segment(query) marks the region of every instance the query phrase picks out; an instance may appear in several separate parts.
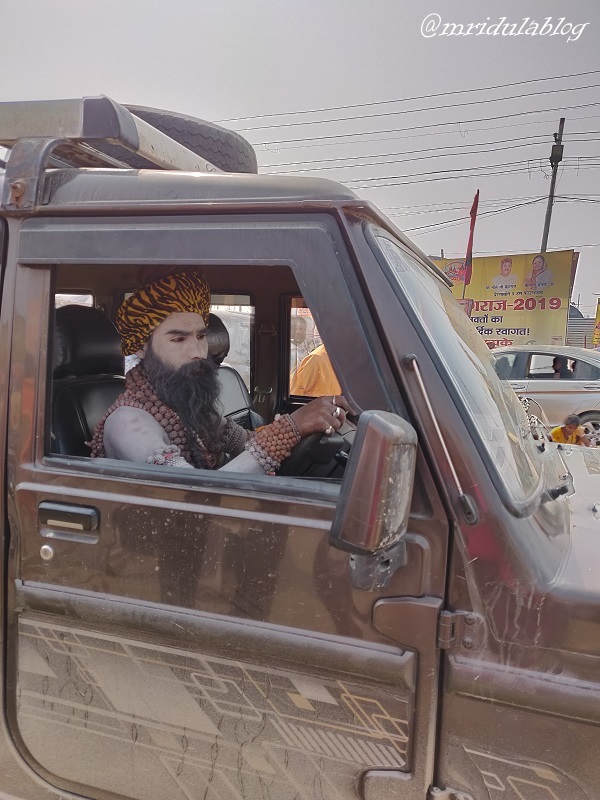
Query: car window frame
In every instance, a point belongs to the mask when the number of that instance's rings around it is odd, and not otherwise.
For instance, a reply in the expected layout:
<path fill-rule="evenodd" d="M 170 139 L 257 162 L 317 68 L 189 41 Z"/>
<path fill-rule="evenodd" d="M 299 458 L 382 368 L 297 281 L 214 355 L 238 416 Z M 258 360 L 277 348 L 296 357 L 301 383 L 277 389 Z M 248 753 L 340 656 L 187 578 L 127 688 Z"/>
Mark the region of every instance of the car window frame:
<path fill-rule="evenodd" d="M 386 257 L 376 241 L 378 237 L 386 238 L 402 251 L 414 259 L 437 280 L 441 279 L 422 258 L 384 228 L 377 224 L 366 222 L 364 226 L 364 234 L 394 293 L 418 334 L 422 343 L 440 375 L 447 376 L 448 380 L 444 382 L 448 392 L 457 410 L 470 417 L 469 413 L 447 367 L 412 304 L 400 286 Z M 516 517 L 524 517 L 533 514 L 537 509 L 542 497 L 546 480 L 546 465 L 542 460 L 539 464 L 539 479 L 534 489 L 524 498 L 520 499 L 514 496 L 494 463 L 490 452 L 474 426 L 467 426 L 468 433 L 505 508 Z"/>
<path fill-rule="evenodd" d="M 329 329 L 328 340 L 337 341 L 337 352 L 343 349 L 348 334 L 328 318 L 327 296 L 321 292 L 324 258 L 331 262 L 327 290 L 342 293 L 347 309 L 346 326 L 350 323 L 358 338 L 365 338 L 365 346 L 359 349 L 368 365 L 368 380 L 355 385 L 363 392 L 365 385 L 376 398 L 373 407 L 395 412 L 401 401 L 396 385 L 386 381 L 387 362 L 379 358 L 382 348 L 352 266 L 352 260 L 338 223 L 333 214 L 311 212 L 286 215 L 284 221 L 277 215 L 261 213 L 249 219 L 248 215 L 207 218 L 203 215 L 167 218 L 125 216 L 105 219 L 74 217 L 27 220 L 20 238 L 19 268 L 44 275 L 45 285 L 42 291 L 48 302 L 41 340 L 45 343 L 53 333 L 50 323 L 56 283 L 56 268 L 62 264 L 90 265 L 101 269 L 105 266 L 137 265 L 147 267 L 218 266 L 232 265 L 252 268 L 260 265 L 291 268 L 300 294 L 311 308 L 320 331 Z M 232 490 L 300 497 L 305 500 L 337 502 L 341 481 L 313 478 L 254 475 L 221 471 L 176 469 L 122 462 L 97 464 L 91 459 L 51 454 L 48 444 L 50 425 L 46 423 L 50 407 L 51 375 L 51 353 L 47 347 L 40 368 L 38 401 L 34 413 L 33 461 L 42 468 L 78 471 L 132 478 L 148 486 L 173 482 Z M 254 238 L 258 228 L 266 230 L 267 236 L 257 237 L 268 256 L 261 256 L 257 244 L 236 257 L 222 253 L 220 259 L 196 244 L 206 237 L 214 251 L 222 240 L 232 241 L 232 232 L 240 234 L 231 247 L 234 252 Z M 172 247 L 169 259 L 153 249 L 151 236 L 142 246 L 136 237 L 137 251 L 123 256 L 123 244 L 117 235 L 139 237 L 141 220 L 154 236 L 160 235 L 162 249 Z M 105 251 L 101 260 L 89 252 L 89 228 L 96 233 L 105 226 Z M 253 297 L 247 283 L 235 289 Z M 224 293 L 224 287 L 215 282 L 215 292 Z M 68 231 L 68 248 L 63 241 L 65 227 Z M 190 262 L 189 252 L 201 253 Z M 307 239 L 312 236 L 312 246 L 307 248 Z"/>

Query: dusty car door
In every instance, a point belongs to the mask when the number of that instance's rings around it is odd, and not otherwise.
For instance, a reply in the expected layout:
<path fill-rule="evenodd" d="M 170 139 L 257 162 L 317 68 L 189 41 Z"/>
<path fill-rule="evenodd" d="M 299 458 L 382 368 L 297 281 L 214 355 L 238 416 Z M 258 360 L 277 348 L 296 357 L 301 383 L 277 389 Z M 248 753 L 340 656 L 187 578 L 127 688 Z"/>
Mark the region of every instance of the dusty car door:
<path fill-rule="evenodd" d="M 517 394 L 527 394 L 529 390 L 530 382 L 527 376 L 526 368 L 527 368 L 527 353 L 513 353 L 506 356 L 509 360 L 509 369 L 508 376 L 512 387 Z M 501 378 L 503 377 L 499 374 Z"/>
<path fill-rule="evenodd" d="M 526 376 L 527 354 L 518 352 L 502 351 L 493 354 L 496 373 L 501 380 L 508 380 L 516 393 L 521 394 L 526 393 L 529 382 Z"/>
<path fill-rule="evenodd" d="M 594 391 L 595 386 L 594 382 L 577 380 L 575 375 L 571 370 L 572 360 L 562 356 L 569 366 L 565 373 L 566 377 L 554 378 L 552 365 L 555 355 L 547 353 L 538 353 L 532 352 L 529 356 L 529 360 L 526 370 L 529 380 L 527 390 L 527 395 L 536 400 L 543 409 L 551 425 L 558 425 L 570 414 L 574 414 L 586 409 L 586 404 L 590 399 L 589 393 Z M 589 385 L 592 389 L 585 389 Z"/>
<path fill-rule="evenodd" d="M 600 365 L 596 362 L 583 358 L 579 358 L 574 362 L 573 375 L 573 383 L 578 387 L 580 400 L 580 404 L 574 413 L 581 414 L 590 414 L 594 412 L 594 430 L 598 430 L 598 423 L 600 420 L 600 414 L 598 410 L 600 407 Z"/>
<path fill-rule="evenodd" d="M 91 797 L 173 798 L 253 798 L 350 800 L 355 797 L 423 799 L 432 782 L 439 672 L 438 617 L 444 600 L 448 520 L 425 461 L 420 457 L 404 564 L 382 566 L 389 579 L 369 590 L 360 586 L 349 554 L 329 547 L 328 534 L 340 490 L 335 483 L 176 470 L 49 454 L 48 381 L 52 335 L 52 265 L 67 263 L 121 271 L 128 265 L 161 265 L 193 263 L 293 269 L 350 399 L 358 407 L 400 412 L 403 407 L 339 231 L 331 216 L 312 219 L 262 219 L 253 224 L 206 218 L 94 220 L 60 218 L 30 221 L 23 226 L 16 283 L 12 379 L 31 391 L 16 392 L 11 401 L 10 538 L 8 721 L 21 755 L 49 783 Z M 343 326 L 332 308 L 332 296 L 343 310 Z M 358 562 L 368 573 L 369 559 Z"/>

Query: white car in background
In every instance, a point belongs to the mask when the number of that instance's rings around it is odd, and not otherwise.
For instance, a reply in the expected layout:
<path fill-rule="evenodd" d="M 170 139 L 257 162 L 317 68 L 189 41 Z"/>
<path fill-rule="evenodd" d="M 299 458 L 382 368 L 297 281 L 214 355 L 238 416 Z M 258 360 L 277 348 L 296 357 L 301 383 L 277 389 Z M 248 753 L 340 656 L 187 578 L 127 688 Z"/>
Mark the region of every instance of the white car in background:
<path fill-rule="evenodd" d="M 500 378 L 509 381 L 517 394 L 529 397 L 536 401 L 543 410 L 552 427 L 561 424 L 569 414 L 578 414 L 586 431 L 594 440 L 596 444 L 600 444 L 600 351 L 564 346 L 538 345 L 531 344 L 498 348 L 493 350 L 496 372 Z M 554 362 L 557 358 L 561 360 L 560 377 L 555 377 Z"/>

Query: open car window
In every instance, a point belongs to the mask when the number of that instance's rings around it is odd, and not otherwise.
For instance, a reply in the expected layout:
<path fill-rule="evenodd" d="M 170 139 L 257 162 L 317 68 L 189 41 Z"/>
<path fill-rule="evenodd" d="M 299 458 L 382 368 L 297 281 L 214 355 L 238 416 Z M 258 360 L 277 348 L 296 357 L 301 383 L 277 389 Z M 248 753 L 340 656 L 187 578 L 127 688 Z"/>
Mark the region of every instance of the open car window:
<path fill-rule="evenodd" d="M 219 282 L 217 291 L 212 292 L 210 314 L 205 332 L 209 357 L 217 369 L 218 392 L 214 405 L 218 414 L 247 430 L 255 430 L 272 421 L 275 414 L 293 411 L 295 404 L 289 402 L 290 379 L 298 383 L 297 395 L 308 398 L 324 394 L 342 394 L 310 309 L 301 297 L 291 269 L 283 267 L 254 270 L 255 282 L 244 280 L 247 292 L 234 291 L 238 274 L 203 266 L 202 271 L 209 284 Z M 131 297 L 133 290 L 156 279 L 156 273 L 130 269 L 130 278 L 117 267 L 85 270 L 97 284 L 98 304 L 58 303 L 58 297 L 77 297 L 68 287 L 69 269 L 59 267 L 52 335 L 48 338 L 53 347 L 46 452 L 59 455 L 108 458 L 138 463 L 146 462 L 146 446 L 142 440 L 121 449 L 132 421 L 126 422 L 121 408 L 109 424 L 110 431 L 108 451 L 101 444 L 107 440 L 98 428 L 109 409 L 119 401 L 126 388 L 127 376 L 138 382 L 140 374 L 130 372 L 139 362 L 139 353 L 123 356 L 120 338 L 112 321 L 123 299 Z M 280 474 L 340 479 L 344 471 L 336 460 L 315 466 L 311 459 L 304 459 L 297 470 Z M 180 423 L 167 420 L 157 403 L 146 408 L 148 398 L 144 396 L 146 402 L 140 407 L 157 421 L 172 426 Z M 222 450 L 216 463 L 222 468 L 244 451 L 236 446 L 234 451 Z M 277 335 L 282 307 L 287 309 L 291 337 Z M 157 430 L 152 421 L 144 419 L 146 440 L 156 441 Z M 165 427 L 166 434 L 178 437 L 177 446 L 186 445 L 190 435 L 176 434 Z M 290 372 L 283 356 L 290 356 L 292 349 L 297 367 Z M 197 426 L 185 430 L 202 430 L 200 419 Z M 177 410 L 180 420 L 185 418 L 185 412 Z M 304 361 L 307 355 L 313 359 L 309 365 Z M 199 461 L 196 468 L 209 468 Z M 151 452 L 160 450 L 160 441 Z M 188 454 L 183 460 L 193 463 Z"/>
<path fill-rule="evenodd" d="M 288 317 L 290 335 L 289 348 L 289 395 L 299 397 L 316 397 L 324 395 L 334 395 L 342 393 L 341 385 L 336 375 L 310 310 L 302 298 L 291 298 Z"/>

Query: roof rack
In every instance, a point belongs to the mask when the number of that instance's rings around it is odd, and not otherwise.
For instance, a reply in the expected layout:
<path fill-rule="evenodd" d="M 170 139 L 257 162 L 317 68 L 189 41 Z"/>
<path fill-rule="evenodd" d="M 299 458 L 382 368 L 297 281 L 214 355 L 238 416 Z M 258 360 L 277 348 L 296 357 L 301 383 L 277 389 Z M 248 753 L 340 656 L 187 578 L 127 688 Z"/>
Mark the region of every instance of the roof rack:
<path fill-rule="evenodd" d="M 0 145 L 10 151 L 5 164 L 6 173 L 0 206 L 4 211 L 33 209 L 40 202 L 44 184 L 43 177 L 47 167 L 102 167 L 130 169 L 129 165 L 102 150 L 103 145 L 117 146 L 140 156 L 161 169 L 209 172 L 222 172 L 219 168 L 131 112 L 124 106 L 106 96 L 64 100 L 36 101 L 0 103 Z"/>

